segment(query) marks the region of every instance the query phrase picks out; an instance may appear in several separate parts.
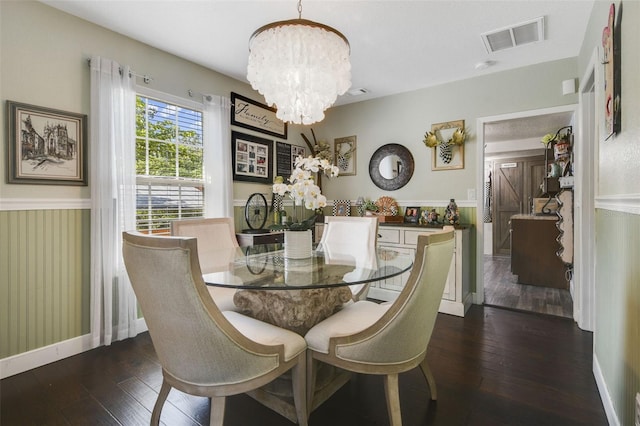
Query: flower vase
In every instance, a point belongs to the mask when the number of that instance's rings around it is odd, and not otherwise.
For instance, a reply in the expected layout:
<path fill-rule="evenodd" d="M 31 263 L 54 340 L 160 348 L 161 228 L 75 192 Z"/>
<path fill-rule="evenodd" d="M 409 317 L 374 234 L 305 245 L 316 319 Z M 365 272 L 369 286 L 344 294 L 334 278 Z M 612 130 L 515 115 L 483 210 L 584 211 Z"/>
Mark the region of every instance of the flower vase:
<path fill-rule="evenodd" d="M 312 254 L 312 231 L 310 229 L 302 231 L 298 231 L 284 230 L 284 257 L 288 259 L 303 259 L 310 258 Z"/>

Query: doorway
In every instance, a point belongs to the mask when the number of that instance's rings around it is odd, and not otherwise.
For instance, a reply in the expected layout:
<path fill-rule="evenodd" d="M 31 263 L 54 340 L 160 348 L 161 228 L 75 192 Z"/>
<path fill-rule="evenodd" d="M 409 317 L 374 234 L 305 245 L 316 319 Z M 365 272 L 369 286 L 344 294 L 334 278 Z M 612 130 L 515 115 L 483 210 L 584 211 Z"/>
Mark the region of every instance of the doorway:
<path fill-rule="evenodd" d="M 518 284 L 518 275 L 511 274 L 510 217 L 515 214 L 530 214 L 532 200 L 542 194 L 540 183 L 546 174 L 544 158 L 546 154 L 540 140 L 546 133 L 555 133 L 558 129 L 574 122 L 576 105 L 478 119 L 478 127 L 481 131 L 483 151 L 479 155 L 479 177 L 478 194 L 486 194 L 478 203 L 478 258 L 476 299 L 488 305 L 547 314 L 569 318 L 573 317 L 572 297 L 569 291 L 533 285 Z M 487 186 L 491 195 L 487 200 Z"/>

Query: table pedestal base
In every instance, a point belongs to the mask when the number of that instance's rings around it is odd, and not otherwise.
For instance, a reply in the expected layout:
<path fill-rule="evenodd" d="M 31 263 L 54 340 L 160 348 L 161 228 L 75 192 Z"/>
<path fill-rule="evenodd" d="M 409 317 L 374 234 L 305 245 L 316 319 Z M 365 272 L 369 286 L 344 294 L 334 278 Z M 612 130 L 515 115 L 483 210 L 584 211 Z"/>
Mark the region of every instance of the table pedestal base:
<path fill-rule="evenodd" d="M 252 317 L 295 332 L 303 336 L 317 323 L 330 316 L 340 309 L 342 305 L 350 300 L 352 296 L 351 291 L 346 285 L 341 287 L 294 290 L 238 290 L 234 296 L 234 304 L 239 308 L 241 313 Z"/>
<path fill-rule="evenodd" d="M 342 286 L 341 287 L 297 290 L 238 290 L 234 296 L 234 303 L 243 314 L 295 332 L 303 336 L 316 324 L 333 314 L 352 298 L 350 287 Z M 292 395 L 291 373 L 287 372 L 262 388 L 246 393 L 251 397 L 282 415 L 294 423 L 298 421 Z M 350 373 L 325 364 L 318 363 L 318 368 L 316 378 L 316 394 L 309 413 L 332 395 L 335 389 L 345 384 L 352 377 Z"/>
<path fill-rule="evenodd" d="M 247 394 L 262 404 L 270 408 L 288 419 L 292 422 L 297 424 L 298 420 L 293 399 L 292 392 L 291 373 L 287 372 L 270 383 L 259 389 L 247 392 Z M 352 378 L 353 373 L 323 363 L 317 362 L 316 365 L 317 370 L 316 377 L 316 388 L 312 405 L 307 409 L 310 414 Z"/>

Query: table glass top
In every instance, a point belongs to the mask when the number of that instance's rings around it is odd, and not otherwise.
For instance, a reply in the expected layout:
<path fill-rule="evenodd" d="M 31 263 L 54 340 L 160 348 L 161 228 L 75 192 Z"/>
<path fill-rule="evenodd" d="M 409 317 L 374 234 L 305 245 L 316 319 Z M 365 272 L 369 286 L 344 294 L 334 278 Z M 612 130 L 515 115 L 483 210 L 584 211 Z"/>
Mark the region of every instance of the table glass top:
<path fill-rule="evenodd" d="M 378 281 L 401 274 L 409 270 L 413 264 L 414 255 L 389 248 L 378 248 L 372 253 L 365 253 L 354 250 L 352 246 L 315 247 L 310 259 L 285 259 L 283 244 L 267 244 L 235 249 L 221 249 L 199 254 L 204 281 L 208 285 L 244 289 L 301 289 L 334 287 Z"/>

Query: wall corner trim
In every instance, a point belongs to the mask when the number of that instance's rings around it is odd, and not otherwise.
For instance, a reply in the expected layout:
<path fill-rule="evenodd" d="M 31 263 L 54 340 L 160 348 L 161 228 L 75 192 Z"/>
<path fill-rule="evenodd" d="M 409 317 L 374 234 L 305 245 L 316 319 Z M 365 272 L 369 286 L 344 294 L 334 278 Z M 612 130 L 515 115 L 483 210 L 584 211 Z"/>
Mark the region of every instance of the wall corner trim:
<path fill-rule="evenodd" d="M 50 210 L 83 209 L 91 209 L 91 199 L 40 199 L 4 198 L 0 200 L 0 211 L 34 210 Z"/>
<path fill-rule="evenodd" d="M 595 199 L 595 208 L 633 214 L 640 215 L 640 192 L 635 194 L 627 194 L 615 195 L 597 196 Z"/>

